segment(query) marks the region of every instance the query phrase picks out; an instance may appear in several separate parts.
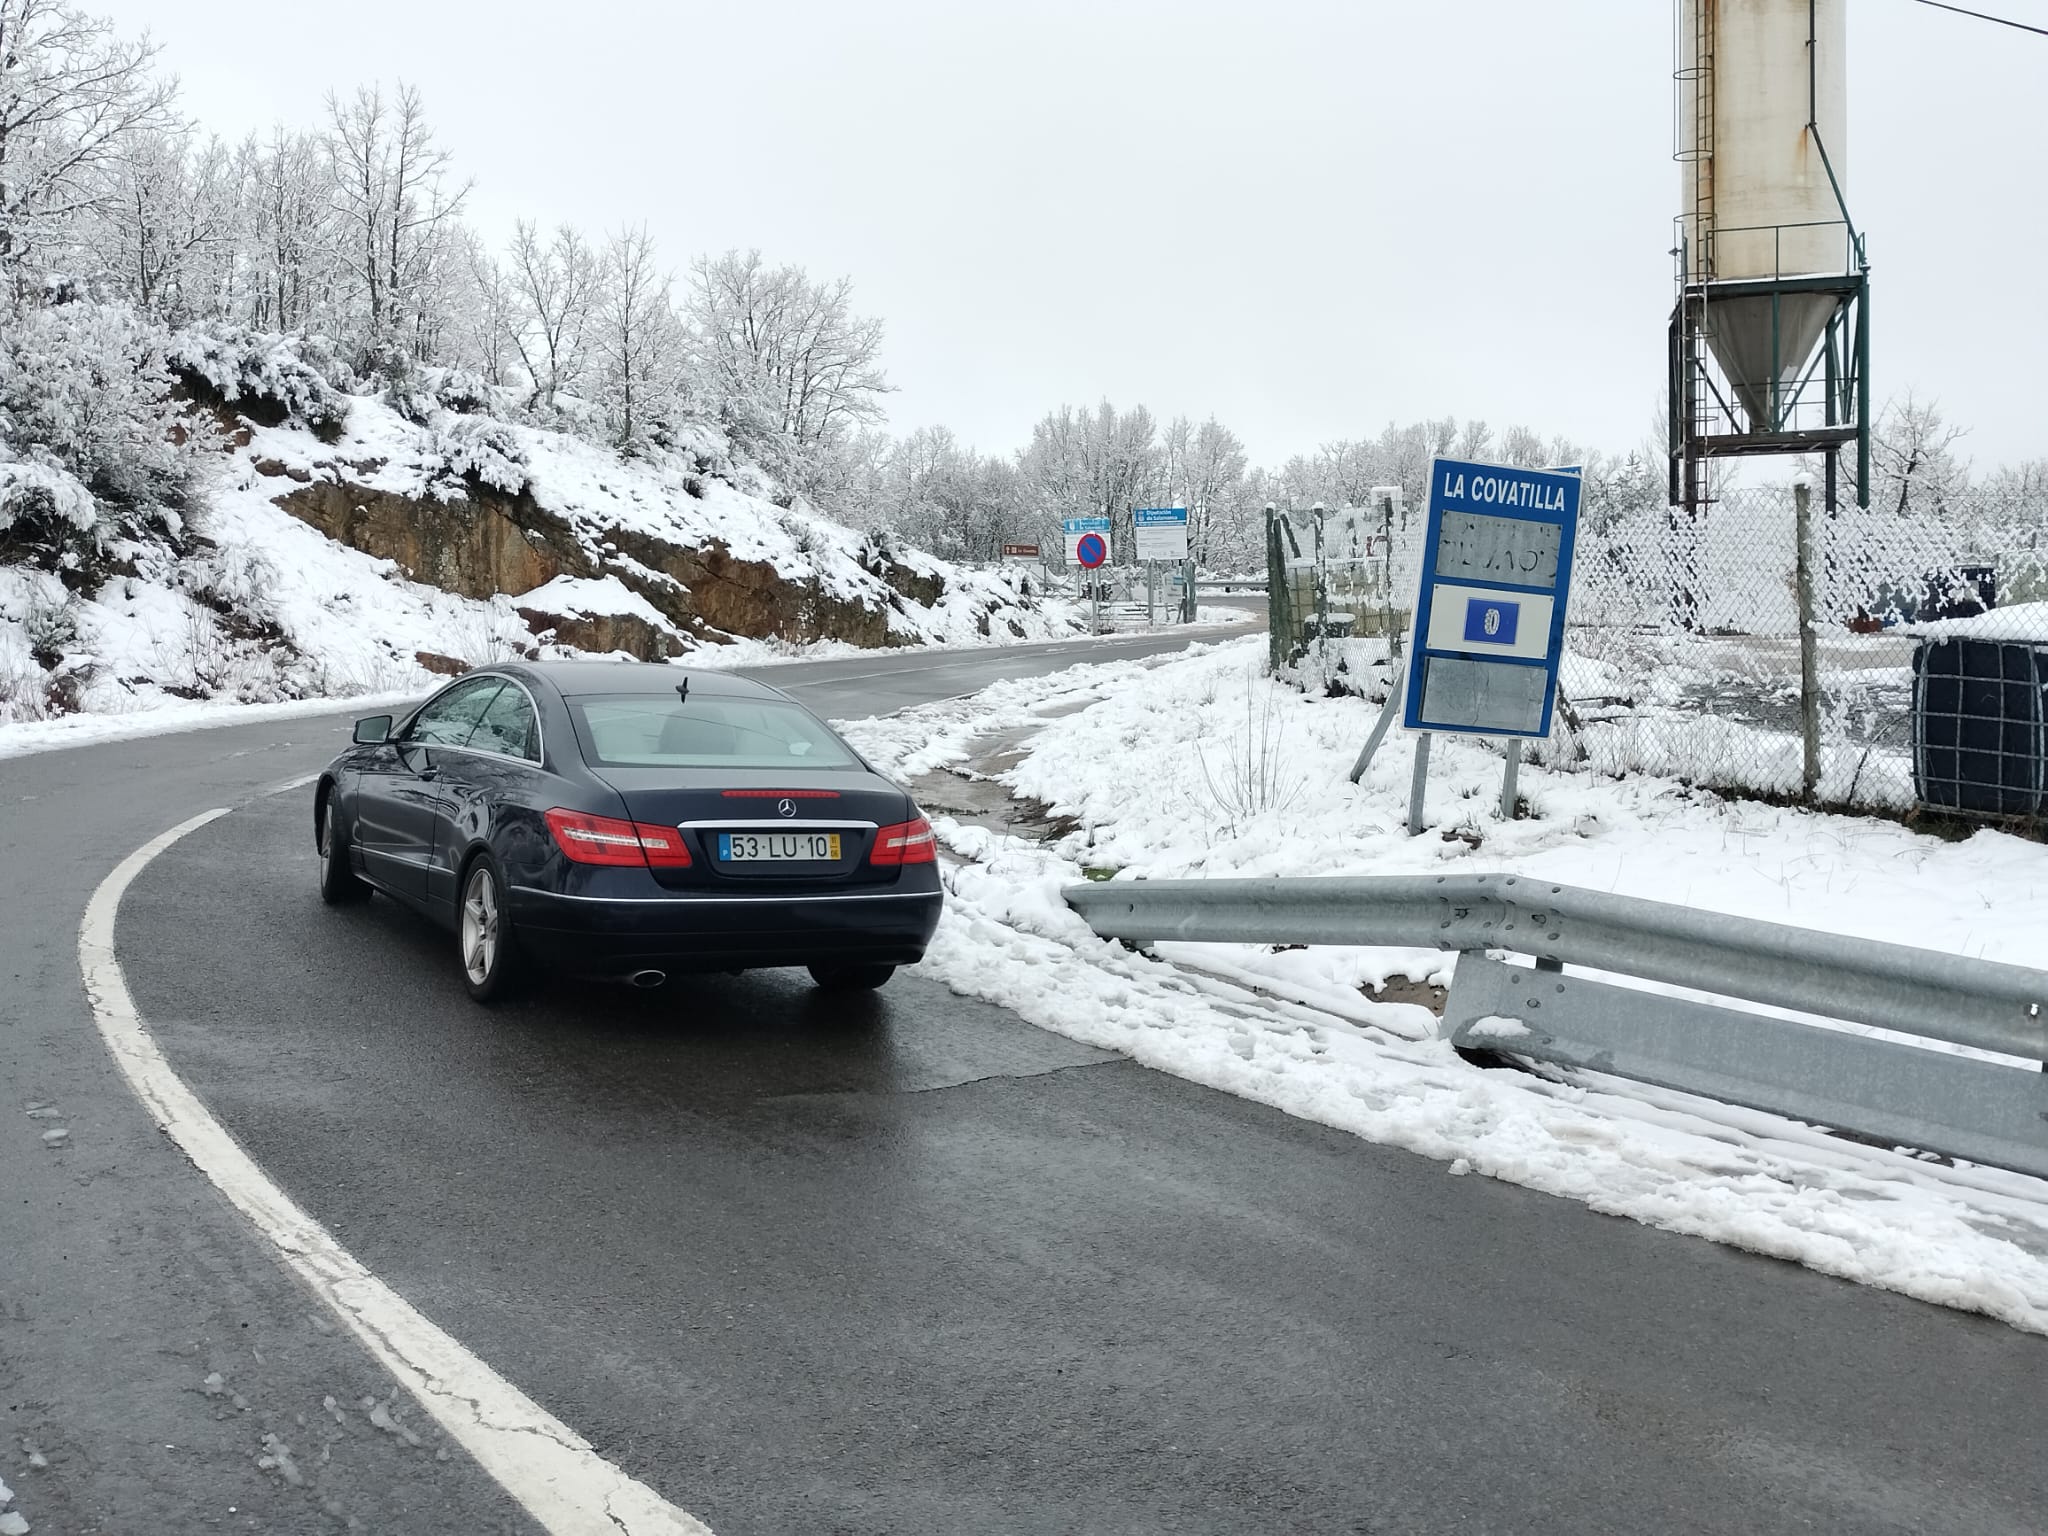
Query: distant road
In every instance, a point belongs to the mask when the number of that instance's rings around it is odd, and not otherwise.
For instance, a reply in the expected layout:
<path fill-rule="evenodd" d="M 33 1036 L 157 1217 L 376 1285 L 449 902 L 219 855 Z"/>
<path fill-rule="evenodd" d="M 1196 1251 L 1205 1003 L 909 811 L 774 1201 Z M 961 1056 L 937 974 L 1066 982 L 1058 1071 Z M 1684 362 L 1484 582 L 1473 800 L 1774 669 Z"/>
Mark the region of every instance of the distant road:
<path fill-rule="evenodd" d="M 475 1467 L 371 1426 L 359 1403 L 393 1390 L 378 1367 L 326 1322 L 133 1102 L 107 1063 L 77 983 L 76 928 L 90 890 L 135 846 L 209 806 L 239 806 L 159 857 L 130 891 L 118 938 L 131 989 L 175 1067 L 275 1180 L 400 1293 L 629 1472 L 724 1535 L 853 1532 L 2041 1532 L 2048 1503 L 2048 1341 L 1484 1179 L 1223 1096 L 1052 1035 L 909 974 L 871 1000 L 826 999 L 786 972 L 684 980 L 657 994 L 556 983 L 504 1011 L 466 1000 L 446 941 L 382 900 L 336 912 L 317 902 L 306 791 L 251 798 L 326 761 L 346 735 L 344 715 L 145 739 L 0 762 L 0 1374 L 0 1473 L 40 1532 L 257 1530 L 434 1533 L 532 1529 Z M 1072 664 L 1178 649 L 1183 635 L 794 664 L 761 673 L 831 716 L 865 716 Z M 290 1447 L 303 1487 L 258 1464 L 269 1434 Z"/>

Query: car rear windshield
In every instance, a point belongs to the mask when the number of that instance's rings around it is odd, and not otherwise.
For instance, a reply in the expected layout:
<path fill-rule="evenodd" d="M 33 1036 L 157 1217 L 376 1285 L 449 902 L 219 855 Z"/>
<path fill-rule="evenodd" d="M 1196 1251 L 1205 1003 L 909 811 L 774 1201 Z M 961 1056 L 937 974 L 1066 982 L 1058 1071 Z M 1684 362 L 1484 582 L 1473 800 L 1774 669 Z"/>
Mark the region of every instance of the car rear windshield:
<path fill-rule="evenodd" d="M 829 730 L 799 707 L 781 702 L 708 696 L 696 698 L 624 695 L 571 697 L 568 701 L 577 721 L 587 757 L 595 766 L 769 768 L 852 766 L 856 760 Z"/>

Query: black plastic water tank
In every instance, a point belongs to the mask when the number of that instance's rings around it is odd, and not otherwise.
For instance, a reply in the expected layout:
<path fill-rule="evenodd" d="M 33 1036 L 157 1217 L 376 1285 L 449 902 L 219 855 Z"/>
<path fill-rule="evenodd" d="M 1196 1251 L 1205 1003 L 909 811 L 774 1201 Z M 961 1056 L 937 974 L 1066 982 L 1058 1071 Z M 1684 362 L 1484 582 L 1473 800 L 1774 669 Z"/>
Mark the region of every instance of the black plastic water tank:
<path fill-rule="evenodd" d="M 1916 795 L 1926 805 L 1990 815 L 2035 816 L 2048 804 L 2048 648 L 2012 642 L 1957 637 L 1923 640 L 1915 652 L 1912 733 Z"/>

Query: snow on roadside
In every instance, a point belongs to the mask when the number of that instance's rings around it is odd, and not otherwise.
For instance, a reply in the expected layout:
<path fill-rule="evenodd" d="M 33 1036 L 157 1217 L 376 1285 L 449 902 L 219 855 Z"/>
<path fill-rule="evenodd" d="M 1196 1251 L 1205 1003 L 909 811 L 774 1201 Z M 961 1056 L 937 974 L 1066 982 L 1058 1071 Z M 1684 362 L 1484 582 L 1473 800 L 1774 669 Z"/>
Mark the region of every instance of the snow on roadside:
<path fill-rule="evenodd" d="M 268 704 L 245 704 L 212 702 L 168 704 L 157 708 L 125 714 L 73 714 L 46 720 L 0 725 L 0 760 L 34 753 L 226 726 L 344 714 L 363 716 L 399 709 L 419 700 L 423 690 L 308 699 Z"/>
<path fill-rule="evenodd" d="M 1950 845 L 1890 824 L 1721 801 L 1660 779 L 1605 780 L 1525 768 L 1521 786 L 1536 816 L 1509 824 L 1496 819 L 1500 759 L 1470 743 L 1439 740 L 1431 789 L 1432 830 L 1410 840 L 1403 825 L 1410 754 L 1398 737 L 1356 789 L 1344 777 L 1375 712 L 1359 699 L 1306 698 L 1259 676 L 1257 642 L 1236 642 L 1161 663 L 1078 669 L 846 728 L 877 764 L 906 776 L 963 757 L 977 735 L 1041 724 L 1003 783 L 1080 822 L 1080 829 L 1048 846 L 944 819 L 941 839 L 968 864 L 947 871 L 952 902 L 922 969 L 959 992 L 1002 1004 L 1043 1027 L 1307 1119 L 1675 1232 L 1697 1235 L 2048 1334 L 2048 1182 L 1968 1164 L 1951 1167 L 1835 1139 L 1792 1120 L 1585 1073 L 1570 1084 L 1470 1068 L 1434 1037 L 1423 1009 L 1367 999 L 1358 988 L 1396 974 L 1446 976 L 1449 956 L 1371 949 L 1166 945 L 1151 959 L 1096 938 L 1058 896 L 1085 868 L 1156 877 L 1503 871 L 2020 963 L 2036 963 L 2048 909 L 2048 849 L 1991 831 Z"/>

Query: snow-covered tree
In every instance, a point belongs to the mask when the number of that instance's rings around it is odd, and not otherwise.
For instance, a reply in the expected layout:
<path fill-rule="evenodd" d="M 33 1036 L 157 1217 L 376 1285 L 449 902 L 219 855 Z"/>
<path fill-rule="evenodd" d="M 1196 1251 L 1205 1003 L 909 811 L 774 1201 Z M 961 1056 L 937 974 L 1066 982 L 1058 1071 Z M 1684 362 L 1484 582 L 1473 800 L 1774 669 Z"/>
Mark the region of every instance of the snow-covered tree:
<path fill-rule="evenodd" d="M 171 378 L 162 353 L 162 333 L 124 306 L 81 302 L 27 311 L 0 331 L 0 462 L 31 467 L 7 476 L 18 491 L 31 481 L 58 488 L 41 505 L 49 520 L 40 524 L 17 503 L 7 530 L 9 544 L 48 564 L 75 566 L 117 533 L 174 527 L 191 491 L 195 450 L 171 393 Z M 90 497 L 91 517 L 86 521 L 79 491 Z"/>
<path fill-rule="evenodd" d="M 242 308 L 247 323 L 259 329 L 287 332 L 312 328 L 332 301 L 338 266 L 333 241 L 335 218 L 322 145 L 313 134 L 289 131 L 280 124 L 263 143 L 252 137 L 238 152 L 244 199 L 243 257 L 246 264 Z"/>
<path fill-rule="evenodd" d="M 234 318 L 240 310 L 241 249 L 244 239 L 241 168 L 233 154 L 217 139 L 199 145 L 189 131 L 139 133 L 109 176 L 109 194 L 94 211 L 88 236 L 102 279 L 144 316 L 176 327 L 196 321 Z"/>
<path fill-rule="evenodd" d="M 1017 455 L 1022 501 L 1047 528 L 1074 516 L 1100 516 L 1110 518 L 1112 556 L 1119 561 L 1131 559 L 1134 543 L 1132 509 L 1162 491 L 1165 460 L 1154 418 L 1143 405 L 1121 412 L 1105 400 L 1092 413 L 1065 406 L 1043 418 L 1034 428 L 1031 442 Z"/>
<path fill-rule="evenodd" d="M 1904 516 L 1909 510 L 1922 517 L 1940 517 L 1963 493 L 1969 485 L 1969 463 L 1958 453 L 1956 444 L 1966 435 L 1966 429 L 1948 424 L 1936 403 L 1919 401 L 1911 393 L 1886 407 L 1872 431 L 1870 509 Z"/>
<path fill-rule="evenodd" d="M 598 258 L 580 234 L 567 224 L 559 227 L 551 241 L 544 241 L 534 223 L 518 222 L 509 264 L 510 282 L 519 302 L 519 323 L 513 334 L 515 348 L 532 383 L 528 407 L 554 406 L 558 395 L 578 389 L 587 365 L 587 332 L 600 296 L 601 272 Z"/>
<path fill-rule="evenodd" d="M 1247 454 L 1239 437 L 1211 416 L 1192 432 L 1184 459 L 1184 479 L 1175 489 L 1190 511 L 1190 553 L 1199 565 L 1211 565 L 1227 544 L 1229 529 L 1252 511 L 1246 496 Z"/>
<path fill-rule="evenodd" d="M 692 360 L 705 403 L 740 443 L 773 458 L 807 490 L 810 474 L 838 440 L 882 415 L 881 398 L 890 389 L 880 365 L 881 321 L 853 314 L 850 279 L 819 284 L 798 267 L 768 268 L 757 251 L 727 253 L 693 262 L 685 306 Z"/>
<path fill-rule="evenodd" d="M 176 82 L 150 73 L 158 49 L 146 40 L 130 43 L 118 38 L 110 25 L 57 0 L 0 0 L 0 277 L 17 307 L 39 290 L 45 277 L 65 262 L 84 215 L 103 208 L 111 192 L 111 171 L 141 135 L 176 127 L 171 107 Z"/>
<path fill-rule="evenodd" d="M 465 229 L 460 236 L 459 282 L 455 285 L 444 342 L 450 361 L 473 372 L 491 386 L 508 386 L 519 361 L 517 341 L 524 314 L 520 292 L 507 266 L 496 259 L 473 231 Z"/>
<path fill-rule="evenodd" d="M 419 90 L 401 83 L 388 103 L 379 86 L 360 87 L 347 101 L 330 94 L 325 148 L 332 179 L 333 209 L 341 231 L 336 253 L 360 310 L 358 342 L 364 361 L 391 350 L 420 361 L 432 359 L 442 317 L 433 301 L 449 277 L 460 213 L 472 184 L 450 180 L 450 153 L 436 145 Z"/>
<path fill-rule="evenodd" d="M 655 245 L 645 226 L 619 231 L 609 239 L 602 259 L 601 290 L 592 328 L 598 395 L 615 445 L 630 452 L 668 414 L 674 399 L 682 357 L 680 328 L 670 302 L 671 278 L 658 267 Z"/>

